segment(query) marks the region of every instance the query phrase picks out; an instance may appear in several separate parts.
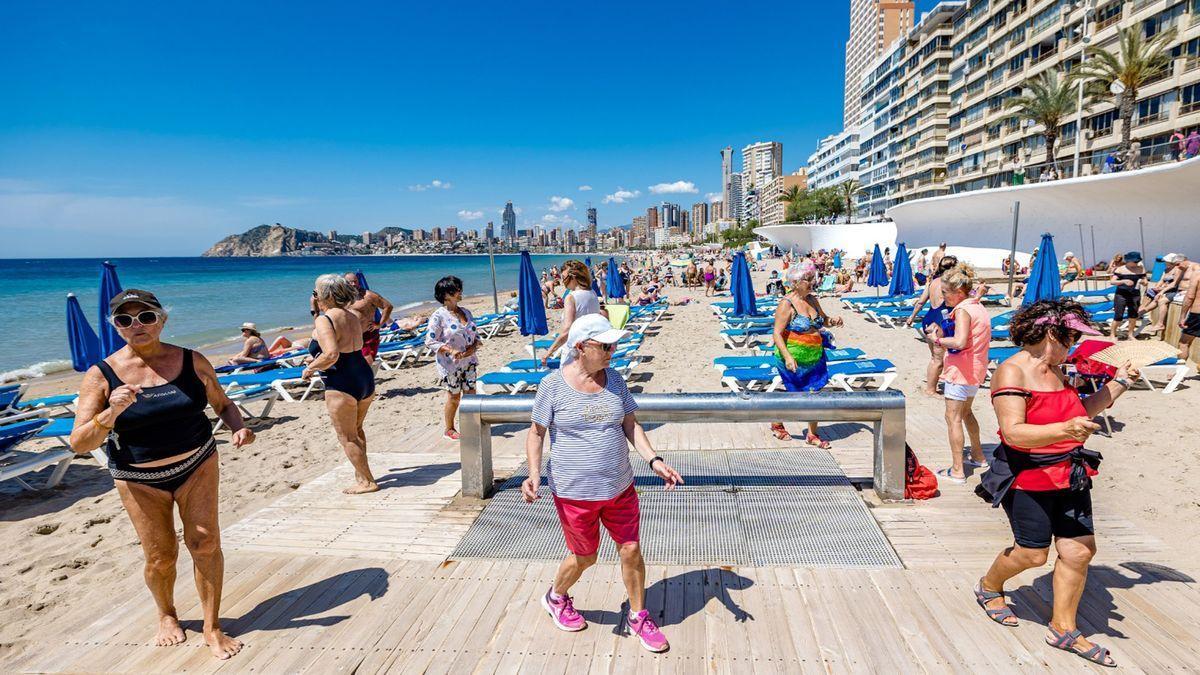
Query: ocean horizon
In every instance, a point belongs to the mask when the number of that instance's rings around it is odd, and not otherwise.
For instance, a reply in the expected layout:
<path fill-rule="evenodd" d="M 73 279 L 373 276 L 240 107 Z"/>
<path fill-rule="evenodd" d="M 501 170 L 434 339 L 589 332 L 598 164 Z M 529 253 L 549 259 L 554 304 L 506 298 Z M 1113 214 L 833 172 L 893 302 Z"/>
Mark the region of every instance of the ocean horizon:
<path fill-rule="evenodd" d="M 218 258 L 166 256 L 131 258 L 0 258 L 0 273 L 7 281 L 0 289 L 0 301 L 13 316 L 0 343 L 0 382 L 49 374 L 71 369 L 66 329 L 66 294 L 75 293 L 94 330 L 97 326 L 100 270 L 103 261 L 115 263 L 122 287 L 147 289 L 157 294 L 170 314 L 163 339 L 186 347 L 199 348 L 237 339 L 241 322 L 254 321 L 265 335 L 286 327 L 310 326 L 309 301 L 313 282 L 320 273 L 363 271 L 370 287 L 392 301 L 397 315 L 433 301 L 433 285 L 440 277 L 452 274 L 462 278 L 467 296 L 491 294 L 493 288 L 488 255 L 398 255 L 247 257 Z M 504 292 L 516 289 L 520 255 L 495 255 L 496 279 L 502 305 L 507 298 Z M 546 268 L 583 255 L 533 254 L 536 269 Z M 607 254 L 595 254 L 592 262 L 607 259 Z"/>

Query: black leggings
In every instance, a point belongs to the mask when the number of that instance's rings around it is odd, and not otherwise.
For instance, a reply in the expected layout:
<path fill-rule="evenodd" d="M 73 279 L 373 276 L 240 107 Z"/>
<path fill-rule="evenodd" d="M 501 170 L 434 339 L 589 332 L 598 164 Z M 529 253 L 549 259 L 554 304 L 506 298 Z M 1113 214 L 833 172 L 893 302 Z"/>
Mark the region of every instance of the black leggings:
<path fill-rule="evenodd" d="M 1041 549 L 1050 547 L 1053 538 L 1074 538 L 1094 534 L 1090 489 L 1078 491 L 1067 489 L 1047 491 L 1035 491 L 1011 489 L 1004 497 L 1001 503 L 1009 519 L 1016 543 L 1025 548 Z"/>
<path fill-rule="evenodd" d="M 1136 291 L 1130 293 L 1117 290 L 1114 295 L 1114 322 L 1120 321 L 1124 319 L 1135 319 L 1140 317 L 1138 310 L 1140 305 L 1141 297 L 1140 292 Z"/>

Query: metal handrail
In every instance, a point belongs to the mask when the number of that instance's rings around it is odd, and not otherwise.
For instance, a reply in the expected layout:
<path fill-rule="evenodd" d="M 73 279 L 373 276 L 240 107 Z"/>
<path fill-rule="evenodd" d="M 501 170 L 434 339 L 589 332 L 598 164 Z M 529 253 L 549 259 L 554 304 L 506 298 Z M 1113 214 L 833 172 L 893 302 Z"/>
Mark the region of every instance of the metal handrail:
<path fill-rule="evenodd" d="M 682 422 L 686 423 L 803 421 L 830 422 L 855 421 L 873 423 L 873 469 L 874 489 L 882 499 L 903 499 L 905 478 L 905 397 L 900 391 L 838 392 L 814 394 L 776 392 L 737 396 L 725 393 L 643 394 L 633 396 L 639 406 L 637 415 L 640 422 Z M 534 399 L 533 395 L 513 396 L 490 396 L 468 395 L 463 397 L 459 408 L 462 493 L 468 497 L 485 498 L 492 493 L 494 476 L 492 461 L 491 425 L 503 423 L 529 423 Z"/>

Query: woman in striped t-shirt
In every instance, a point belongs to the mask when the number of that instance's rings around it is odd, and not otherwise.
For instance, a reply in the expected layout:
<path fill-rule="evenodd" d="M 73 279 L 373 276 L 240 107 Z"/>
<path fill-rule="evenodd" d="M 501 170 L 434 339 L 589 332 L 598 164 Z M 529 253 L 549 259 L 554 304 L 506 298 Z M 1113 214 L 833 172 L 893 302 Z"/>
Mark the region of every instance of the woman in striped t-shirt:
<path fill-rule="evenodd" d="M 628 331 L 614 329 L 605 317 L 591 313 L 572 322 L 566 344 L 576 356 L 539 384 L 526 446 L 530 474 L 522 486 L 523 497 L 530 503 L 538 499 L 541 460 L 546 434 L 550 433 L 551 457 L 547 469 L 549 485 L 570 554 L 562 561 L 552 586 L 542 598 L 542 604 L 562 631 L 584 630 L 586 622 L 574 608 L 568 590 L 597 559 L 601 522 L 617 545 L 629 598 L 628 633 L 637 636 L 644 647 L 655 652 L 666 651 L 668 643 L 644 607 L 645 567 L 639 544 L 640 511 L 628 449 L 630 442 L 670 490 L 683 481 L 678 472 L 657 456 L 635 415 L 637 405 L 620 375 L 608 367 L 615 345 Z"/>

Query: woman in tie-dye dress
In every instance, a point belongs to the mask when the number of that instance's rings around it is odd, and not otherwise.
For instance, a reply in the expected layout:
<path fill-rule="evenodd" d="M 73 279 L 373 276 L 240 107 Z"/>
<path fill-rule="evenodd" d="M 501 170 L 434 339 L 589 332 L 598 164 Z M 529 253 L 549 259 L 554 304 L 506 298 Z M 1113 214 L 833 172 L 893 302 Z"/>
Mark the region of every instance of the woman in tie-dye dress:
<path fill-rule="evenodd" d="M 817 277 L 817 269 L 809 262 L 791 266 L 787 273 L 789 292 L 779 304 L 775 314 L 773 339 L 776 349 L 777 367 L 786 390 L 792 392 L 815 392 L 824 387 L 829 379 L 825 349 L 831 345 L 831 336 L 824 328 L 842 326 L 841 318 L 827 316 L 812 290 Z M 828 450 L 830 443 L 818 437 L 817 422 L 809 422 L 806 443 Z M 788 440 L 792 438 L 782 423 L 774 423 L 771 428 L 774 435 L 781 440 Z"/>

